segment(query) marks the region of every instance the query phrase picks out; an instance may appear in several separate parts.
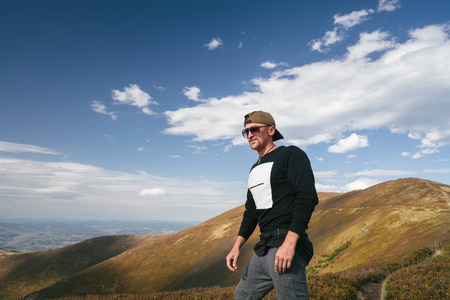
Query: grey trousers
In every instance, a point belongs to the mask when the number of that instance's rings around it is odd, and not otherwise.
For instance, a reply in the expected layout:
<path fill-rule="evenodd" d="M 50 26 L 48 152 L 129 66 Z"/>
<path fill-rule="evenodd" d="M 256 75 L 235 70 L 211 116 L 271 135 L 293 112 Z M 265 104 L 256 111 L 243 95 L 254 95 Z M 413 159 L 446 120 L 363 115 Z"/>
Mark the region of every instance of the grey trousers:
<path fill-rule="evenodd" d="M 264 256 L 260 257 L 254 254 L 241 279 L 234 293 L 236 300 L 246 300 L 261 299 L 274 288 L 278 300 L 293 299 L 309 299 L 305 272 L 306 266 L 303 260 L 297 255 L 295 255 L 290 268 L 286 273 L 282 274 L 275 272 L 274 267 L 275 259 L 275 255 L 278 249 L 277 246 L 269 249 L 268 253 Z"/>

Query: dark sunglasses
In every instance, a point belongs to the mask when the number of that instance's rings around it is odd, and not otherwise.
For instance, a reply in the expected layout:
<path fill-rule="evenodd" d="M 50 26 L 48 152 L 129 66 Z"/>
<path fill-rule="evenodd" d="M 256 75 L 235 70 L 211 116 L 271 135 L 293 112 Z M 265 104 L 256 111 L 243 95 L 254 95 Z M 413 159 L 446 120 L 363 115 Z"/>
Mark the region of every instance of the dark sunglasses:
<path fill-rule="evenodd" d="M 259 134 L 260 132 L 260 128 L 263 127 L 270 127 L 270 125 L 263 125 L 261 126 L 251 126 L 253 127 L 243 129 L 242 132 L 243 137 L 246 138 L 248 137 L 248 133 L 251 132 L 254 136 Z"/>

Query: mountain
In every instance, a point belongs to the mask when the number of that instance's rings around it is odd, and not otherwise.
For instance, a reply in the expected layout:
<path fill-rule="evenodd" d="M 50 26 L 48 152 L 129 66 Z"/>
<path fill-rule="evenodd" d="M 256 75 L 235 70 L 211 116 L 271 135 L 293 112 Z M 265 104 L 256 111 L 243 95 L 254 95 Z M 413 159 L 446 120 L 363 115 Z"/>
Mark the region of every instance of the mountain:
<path fill-rule="evenodd" d="M 0 251 L 0 299 L 13 299 L 54 284 L 74 274 L 118 255 L 128 250 L 143 244 L 147 244 L 165 237 L 164 235 L 132 236 L 119 235 L 117 236 L 107 236 L 90 239 L 70 246 L 23 254 L 5 251 Z"/>
<path fill-rule="evenodd" d="M 310 224 L 309 234 L 314 243 L 316 259 L 311 262 L 313 266 L 321 255 L 331 252 L 347 243 L 351 243 L 333 264 L 322 270 L 324 272 L 345 270 L 350 267 L 373 259 L 401 254 L 425 246 L 438 246 L 450 242 L 450 186 L 435 182 L 412 178 L 408 178 L 379 184 L 364 190 L 355 191 L 340 195 L 321 202 L 317 207 Z"/>
<path fill-rule="evenodd" d="M 143 294 L 158 291 L 178 290 L 192 287 L 225 286 L 236 284 L 253 252 L 253 245 L 258 241 L 258 232 L 254 233 L 242 250 L 238 265 L 240 270 L 236 273 L 230 272 L 225 265 L 225 258 L 234 243 L 244 208 L 240 206 L 198 225 L 174 234 L 162 236 L 112 236 L 93 239 L 67 247 L 24 254 L 11 254 L 0 256 L 0 298 L 5 299 L 21 297 L 35 290 L 34 297 L 53 297 L 95 294 Z M 425 246 L 438 246 L 450 244 L 450 185 L 414 178 L 408 178 L 382 183 L 364 190 L 353 191 L 345 194 L 319 193 L 320 202 L 310 222 L 309 235 L 315 246 L 315 256 L 310 265 L 310 269 L 320 273 L 341 271 L 373 259 L 392 256 Z M 332 255 L 332 263 L 324 264 L 324 257 L 329 259 Z"/>

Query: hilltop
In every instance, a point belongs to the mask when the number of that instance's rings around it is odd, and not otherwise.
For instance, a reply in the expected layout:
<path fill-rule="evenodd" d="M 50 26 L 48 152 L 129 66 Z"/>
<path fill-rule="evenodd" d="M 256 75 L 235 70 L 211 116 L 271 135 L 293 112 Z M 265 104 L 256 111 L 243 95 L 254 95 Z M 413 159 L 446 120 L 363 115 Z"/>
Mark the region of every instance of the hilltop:
<path fill-rule="evenodd" d="M 242 250 L 237 274 L 229 272 L 225 265 L 225 256 L 231 248 L 238 230 L 244 207 L 240 206 L 198 225 L 174 234 L 163 236 L 113 236 L 94 239 L 67 247 L 24 254 L 13 254 L 0 257 L 0 298 L 18 298 L 36 290 L 35 296 L 46 297 L 81 296 L 91 294 L 144 294 L 153 292 L 215 286 L 228 286 L 236 284 L 253 252 L 252 248 L 258 239 L 258 232 L 254 233 Z M 450 241 L 450 186 L 421 179 L 409 178 L 382 183 L 367 189 L 341 194 L 328 193 L 319 195 L 320 200 L 310 224 L 309 235 L 315 246 L 315 256 L 307 270 L 312 273 L 340 272 L 374 259 L 387 258 L 426 246 L 447 245 Z"/>

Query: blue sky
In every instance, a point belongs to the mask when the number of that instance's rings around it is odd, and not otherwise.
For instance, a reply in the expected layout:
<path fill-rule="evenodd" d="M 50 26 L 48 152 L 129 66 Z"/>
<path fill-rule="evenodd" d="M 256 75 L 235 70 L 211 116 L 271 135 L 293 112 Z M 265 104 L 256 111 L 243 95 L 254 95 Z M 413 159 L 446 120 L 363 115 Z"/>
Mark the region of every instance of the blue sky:
<path fill-rule="evenodd" d="M 450 184 L 450 40 L 450 2 L 439 0 L 384 0 L 376 1 L 346 0 L 248 1 L 244 0 L 210 1 L 1 1 L 0 6 L 0 218 L 27 218 L 205 220 L 244 203 L 248 171 L 257 158 L 240 134 L 244 114 L 256 110 L 271 111 L 284 138 L 277 145 L 298 145 L 308 154 L 314 171 L 318 192 L 344 192 L 399 178 L 416 177 Z"/>

